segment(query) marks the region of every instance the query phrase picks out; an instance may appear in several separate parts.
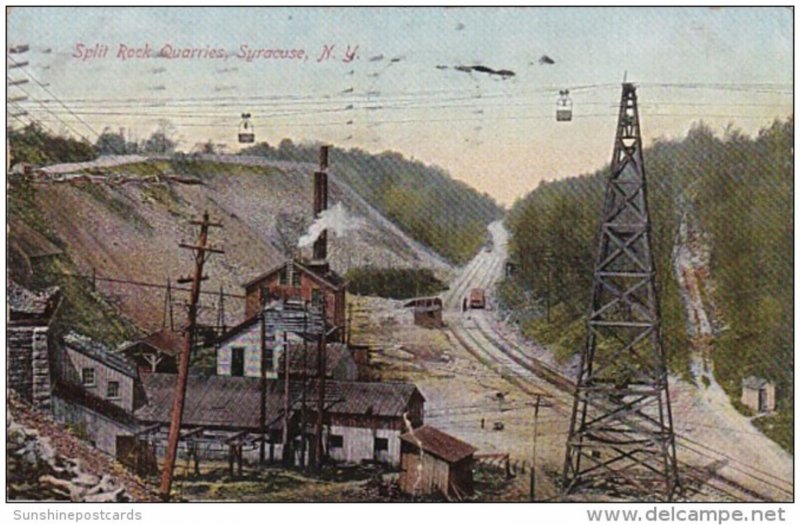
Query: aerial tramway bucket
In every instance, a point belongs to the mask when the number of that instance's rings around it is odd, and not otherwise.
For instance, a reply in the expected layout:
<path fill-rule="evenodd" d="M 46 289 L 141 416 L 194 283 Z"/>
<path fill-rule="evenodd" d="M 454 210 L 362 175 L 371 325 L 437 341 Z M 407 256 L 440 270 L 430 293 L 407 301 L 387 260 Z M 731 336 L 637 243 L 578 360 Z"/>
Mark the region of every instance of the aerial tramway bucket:
<path fill-rule="evenodd" d="M 240 143 L 254 143 L 255 139 L 254 128 L 250 120 L 252 115 L 249 113 L 241 113 L 242 120 L 239 126 L 238 141 Z"/>
<path fill-rule="evenodd" d="M 572 120 L 572 101 L 569 95 L 569 90 L 559 90 L 559 98 L 557 102 L 556 113 L 556 121 L 561 122 L 568 122 Z"/>

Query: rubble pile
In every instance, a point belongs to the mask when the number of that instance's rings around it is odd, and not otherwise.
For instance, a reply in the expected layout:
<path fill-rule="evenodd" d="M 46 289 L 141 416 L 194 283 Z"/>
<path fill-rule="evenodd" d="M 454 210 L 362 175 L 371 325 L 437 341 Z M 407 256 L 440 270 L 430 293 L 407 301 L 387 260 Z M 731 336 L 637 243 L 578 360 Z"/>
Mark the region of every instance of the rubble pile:
<path fill-rule="evenodd" d="M 40 436 L 37 430 L 24 427 L 9 417 L 7 425 L 7 467 L 9 499 L 16 500 L 53 500 L 97 503 L 130 501 L 131 497 L 123 487 L 109 475 L 98 476 L 85 471 L 79 458 L 68 458 L 57 453 L 52 446 L 49 438 Z"/>
<path fill-rule="evenodd" d="M 52 419 L 48 413 L 37 410 L 23 400 L 13 391 L 7 390 L 6 459 L 7 499 L 19 501 L 68 501 L 93 502 L 158 501 L 154 487 L 125 469 L 110 457 L 93 448 Z"/>

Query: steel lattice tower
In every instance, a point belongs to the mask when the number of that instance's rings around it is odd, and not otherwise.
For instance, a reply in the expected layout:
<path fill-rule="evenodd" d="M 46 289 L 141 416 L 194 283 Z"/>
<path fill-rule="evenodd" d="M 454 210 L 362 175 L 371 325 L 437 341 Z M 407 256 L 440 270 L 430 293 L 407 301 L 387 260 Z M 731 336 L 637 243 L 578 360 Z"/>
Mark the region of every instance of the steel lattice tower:
<path fill-rule="evenodd" d="M 581 356 L 581 365 L 576 387 L 563 475 L 565 493 L 589 490 L 611 490 L 641 498 L 672 501 L 678 486 L 676 453 L 668 386 L 666 358 L 660 339 L 660 315 L 656 287 L 640 128 L 635 86 L 626 82 L 623 86 L 610 176 L 607 182 L 598 253 L 594 271 L 587 341 Z"/>

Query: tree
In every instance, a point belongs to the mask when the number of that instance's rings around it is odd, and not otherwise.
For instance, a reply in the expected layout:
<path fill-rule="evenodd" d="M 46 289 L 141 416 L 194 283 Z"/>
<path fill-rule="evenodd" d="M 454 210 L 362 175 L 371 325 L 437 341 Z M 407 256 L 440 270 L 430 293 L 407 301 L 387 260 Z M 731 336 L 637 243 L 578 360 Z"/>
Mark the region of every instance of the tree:
<path fill-rule="evenodd" d="M 53 134 L 43 129 L 37 124 L 33 123 L 22 129 L 10 130 L 8 134 L 8 142 L 12 164 L 23 162 L 34 164 L 44 164 L 64 162 L 80 162 L 94 159 L 98 156 L 93 146 L 85 140 L 78 140 Z"/>
<path fill-rule="evenodd" d="M 173 125 L 165 120 L 161 120 L 155 132 L 144 142 L 143 151 L 147 153 L 161 153 L 159 154 L 172 153 L 175 149 L 178 143 L 175 139 L 175 129 Z"/>
<path fill-rule="evenodd" d="M 127 144 L 122 134 L 112 132 L 107 126 L 100 135 L 99 135 L 95 144 L 95 148 L 99 155 L 118 155 L 127 153 Z"/>

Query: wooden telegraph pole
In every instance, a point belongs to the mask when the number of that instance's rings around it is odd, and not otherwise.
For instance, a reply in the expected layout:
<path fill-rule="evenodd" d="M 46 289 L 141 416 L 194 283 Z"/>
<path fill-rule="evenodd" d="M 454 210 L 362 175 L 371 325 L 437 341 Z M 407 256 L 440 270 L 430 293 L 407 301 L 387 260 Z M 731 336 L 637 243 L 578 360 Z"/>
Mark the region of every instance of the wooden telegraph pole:
<path fill-rule="evenodd" d="M 530 501 L 535 502 L 536 464 L 538 425 L 538 418 L 541 400 L 541 395 L 537 394 L 535 404 L 533 430 L 533 442 L 532 459 L 530 471 Z"/>
<path fill-rule="evenodd" d="M 325 298 L 323 295 L 321 307 L 322 323 L 323 328 L 318 343 L 317 368 L 318 392 L 318 400 L 316 430 L 315 441 L 315 468 L 318 473 L 322 470 L 323 456 L 324 451 L 323 442 L 323 434 L 325 403 L 325 386 L 326 364 L 326 330 L 325 325 L 326 315 Z"/>
<path fill-rule="evenodd" d="M 222 227 L 221 223 L 210 223 L 208 212 L 206 210 L 201 221 L 192 221 L 192 224 L 200 226 L 200 232 L 196 244 L 179 243 L 180 248 L 192 250 L 195 258 L 195 268 L 193 277 L 178 280 L 179 283 L 186 282 L 192 282 L 188 312 L 188 321 L 184 334 L 184 342 L 179 361 L 177 381 L 173 403 L 167 450 L 163 468 L 159 494 L 164 501 L 169 501 L 174 467 L 176 461 L 181 422 L 183 413 L 191 352 L 194 341 L 194 333 L 196 328 L 197 312 L 201 283 L 205 278 L 202 274 L 204 264 L 209 253 L 225 253 L 221 250 L 207 246 L 208 231 L 210 227 Z"/>

